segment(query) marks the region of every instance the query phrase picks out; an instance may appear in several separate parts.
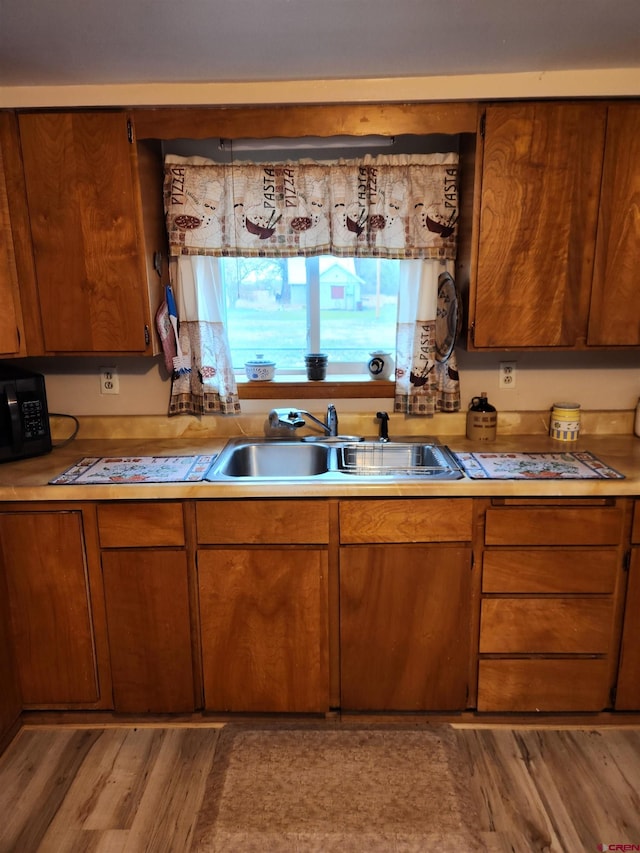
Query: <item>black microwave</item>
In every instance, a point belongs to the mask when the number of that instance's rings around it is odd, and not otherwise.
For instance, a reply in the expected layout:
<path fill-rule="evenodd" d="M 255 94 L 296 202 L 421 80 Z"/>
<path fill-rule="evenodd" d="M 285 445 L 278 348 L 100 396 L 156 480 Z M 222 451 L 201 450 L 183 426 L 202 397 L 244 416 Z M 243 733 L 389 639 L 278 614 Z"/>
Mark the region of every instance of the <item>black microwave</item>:
<path fill-rule="evenodd" d="M 0 364 L 0 463 L 48 453 L 52 448 L 44 376 L 5 362 Z"/>

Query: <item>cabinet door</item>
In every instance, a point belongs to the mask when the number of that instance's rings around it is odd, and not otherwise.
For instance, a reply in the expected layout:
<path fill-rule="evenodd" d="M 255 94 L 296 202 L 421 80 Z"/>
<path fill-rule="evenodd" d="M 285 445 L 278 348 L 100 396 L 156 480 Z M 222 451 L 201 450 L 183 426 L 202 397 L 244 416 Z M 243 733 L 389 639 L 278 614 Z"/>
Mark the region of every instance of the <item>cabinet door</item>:
<path fill-rule="evenodd" d="M 589 322 L 588 343 L 592 345 L 640 345 L 640 294 L 638 288 L 638 257 L 640 253 L 640 216 L 638 212 L 640 201 L 640 103 L 611 105 L 608 111 L 606 143 L 596 247 L 592 296 Z"/>
<path fill-rule="evenodd" d="M 198 554 L 199 588 L 205 706 L 208 710 L 260 712 L 327 712 L 329 707 L 328 664 L 327 552 L 318 548 L 251 549 L 200 550 Z"/>
<path fill-rule="evenodd" d="M 102 559 L 115 710 L 125 712 L 150 712 L 161 713 L 193 711 L 195 707 L 186 552 L 166 549 L 123 550 L 103 552 Z"/>
<path fill-rule="evenodd" d="M 591 282 L 597 211 L 604 142 L 605 105 L 545 102 L 509 104 L 487 107 L 486 116 L 475 296 L 470 307 L 474 347 L 574 347 L 585 342 Z"/>
<path fill-rule="evenodd" d="M 7 600 L 7 594 L 3 568 L 0 564 L 0 752 L 2 748 L 3 737 L 9 732 L 16 721 L 21 711 L 22 703 L 19 688 L 13 648 L 9 631 L 9 612 Z"/>
<path fill-rule="evenodd" d="M 640 634 L 638 627 L 640 612 L 640 548 L 633 548 L 627 591 L 620 663 L 615 704 L 616 710 L 640 710 Z"/>
<path fill-rule="evenodd" d="M 95 703 L 99 697 L 82 513 L 60 511 L 56 512 L 0 513 L 0 544 L 6 573 L 11 626 L 23 701 L 27 705 L 62 705 Z"/>
<path fill-rule="evenodd" d="M 471 590 L 471 549 L 467 547 L 391 545 L 346 547 L 340 550 L 340 613 L 342 708 L 346 710 L 460 710 L 466 706 L 470 658 Z"/>
<path fill-rule="evenodd" d="M 19 124 L 45 351 L 49 353 L 144 353 L 151 350 L 146 340 L 150 325 L 146 303 L 146 275 L 138 184 L 135 172 L 135 148 L 128 138 L 127 118 L 124 113 L 46 113 L 20 114 Z"/>
<path fill-rule="evenodd" d="M 2 148 L 2 136 L 0 127 L 0 303 L 2 307 L 0 314 L 0 355 L 18 356 L 26 354 L 21 336 L 22 319 L 16 266 L 13 243 L 13 235 L 10 220 L 4 158 Z M 0 115 L 0 122 L 4 122 L 4 117 Z"/>

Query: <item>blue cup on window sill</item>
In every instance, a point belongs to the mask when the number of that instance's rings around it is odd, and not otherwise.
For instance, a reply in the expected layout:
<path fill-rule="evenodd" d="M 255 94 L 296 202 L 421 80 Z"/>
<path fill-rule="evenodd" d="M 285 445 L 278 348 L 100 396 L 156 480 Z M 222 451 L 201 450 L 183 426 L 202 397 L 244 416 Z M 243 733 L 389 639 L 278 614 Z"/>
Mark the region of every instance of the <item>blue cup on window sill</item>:
<path fill-rule="evenodd" d="M 305 356 L 305 361 L 307 376 L 307 380 L 316 381 L 324 380 L 326 376 L 328 357 L 326 354 L 318 353 L 310 353 Z"/>

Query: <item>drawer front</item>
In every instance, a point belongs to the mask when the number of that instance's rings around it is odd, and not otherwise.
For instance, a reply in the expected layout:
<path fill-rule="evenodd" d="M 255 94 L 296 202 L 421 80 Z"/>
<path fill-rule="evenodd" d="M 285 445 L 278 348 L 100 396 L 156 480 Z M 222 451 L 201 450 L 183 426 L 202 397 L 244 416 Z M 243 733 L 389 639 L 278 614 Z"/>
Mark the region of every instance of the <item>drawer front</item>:
<path fill-rule="evenodd" d="M 477 711 L 512 712 L 538 711 L 543 712 L 560 712 L 601 711 L 609 706 L 608 662 L 604 659 L 532 659 L 504 660 L 480 660 Z"/>
<path fill-rule="evenodd" d="M 178 502 L 163 503 L 159 502 L 130 503 L 126 502 L 98 505 L 97 511 L 100 545 L 104 548 L 181 546 L 185 545 L 185 535 L 182 504 Z"/>
<path fill-rule="evenodd" d="M 614 591 L 619 558 L 617 550 L 592 548 L 578 550 L 574 549 L 532 550 L 509 549 L 484 552 L 483 569 L 482 590 L 486 593 L 574 593 L 609 594 Z"/>
<path fill-rule="evenodd" d="M 623 516 L 622 510 L 615 507 L 543 507 L 531 507 L 526 509 L 514 508 L 492 508 L 487 510 L 485 520 L 485 544 L 490 545 L 616 545 L 621 541 Z"/>
<path fill-rule="evenodd" d="M 197 536 L 199 544 L 327 544 L 329 539 L 329 508 L 327 502 L 320 500 L 231 500 L 200 502 L 196 504 Z"/>
<path fill-rule="evenodd" d="M 607 654 L 610 645 L 613 617 L 613 603 L 611 599 L 485 599 L 481 604 L 480 653 L 533 654 L 557 653 L 588 654 Z"/>
<path fill-rule="evenodd" d="M 345 500 L 340 502 L 340 539 L 342 544 L 359 544 L 385 542 L 392 543 L 470 541 L 472 537 L 472 510 L 473 504 L 471 499 L 427 499 L 371 500 Z"/>

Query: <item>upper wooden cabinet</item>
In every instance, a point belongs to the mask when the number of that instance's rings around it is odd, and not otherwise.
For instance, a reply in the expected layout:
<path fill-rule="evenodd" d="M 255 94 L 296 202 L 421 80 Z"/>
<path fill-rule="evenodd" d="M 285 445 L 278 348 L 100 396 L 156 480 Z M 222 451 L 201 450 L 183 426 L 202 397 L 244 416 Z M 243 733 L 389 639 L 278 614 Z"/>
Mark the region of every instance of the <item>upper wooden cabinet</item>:
<path fill-rule="evenodd" d="M 151 354 L 155 351 L 153 327 L 154 313 L 161 299 L 161 278 L 153 269 L 153 253 L 163 250 L 166 241 L 162 227 L 162 177 L 160 157 L 154 163 L 152 146 L 134 144 L 125 112 L 24 113 L 19 116 L 19 131 L 32 242 L 36 294 L 40 327 L 32 336 L 46 354 Z M 30 345 L 30 354 L 39 347 Z"/>
<path fill-rule="evenodd" d="M 607 112 L 606 104 L 565 102 L 523 103 L 490 106 L 486 108 L 480 201 L 475 242 L 477 254 L 476 274 L 470 290 L 470 346 L 474 348 L 531 348 L 584 346 L 588 315 Z"/>
<path fill-rule="evenodd" d="M 9 169 L 3 150 L 6 145 L 6 134 L 12 120 L 12 116 L 0 112 L 0 299 L 2 306 L 0 313 L 0 356 L 20 356 L 26 354 L 21 305 L 18 283 L 12 225 L 9 212 L 7 177 Z"/>
<path fill-rule="evenodd" d="M 640 346 L 640 292 L 638 286 L 638 258 L 640 254 L 640 103 L 622 103 L 609 106 L 608 111 L 605 154 L 596 245 L 593 285 L 588 328 L 588 341 L 590 345 L 613 346 Z"/>

